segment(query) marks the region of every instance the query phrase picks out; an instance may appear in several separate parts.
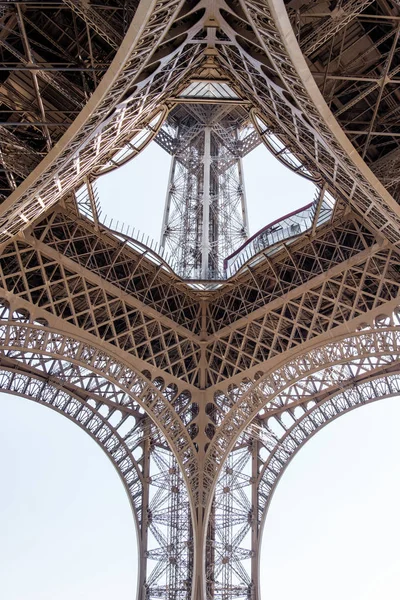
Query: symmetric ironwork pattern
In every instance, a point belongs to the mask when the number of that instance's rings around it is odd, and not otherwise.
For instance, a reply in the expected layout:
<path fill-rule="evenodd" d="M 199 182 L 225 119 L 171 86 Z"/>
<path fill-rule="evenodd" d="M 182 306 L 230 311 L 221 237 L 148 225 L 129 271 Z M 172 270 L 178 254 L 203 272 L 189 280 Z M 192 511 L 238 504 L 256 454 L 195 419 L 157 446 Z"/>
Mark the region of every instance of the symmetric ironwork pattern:
<path fill-rule="evenodd" d="M 199 103 L 176 107 L 170 114 L 160 134 L 160 145 L 168 148 L 173 155 L 162 229 L 161 245 L 169 249 L 181 276 L 186 279 L 200 279 L 204 280 L 219 279 L 223 278 L 223 259 L 248 237 L 248 219 L 243 177 L 242 156 L 254 146 L 245 142 L 255 134 L 245 126 L 249 114 L 239 106 L 202 104 L 203 98 L 192 95 Z"/>
<path fill-rule="evenodd" d="M 258 574 L 262 539 L 267 533 L 266 517 L 275 489 L 290 461 L 309 439 L 323 427 L 338 417 L 356 408 L 377 400 L 400 395 L 400 376 L 396 365 L 393 372 L 378 376 L 363 382 L 354 381 L 333 394 L 319 400 L 315 399 L 270 417 L 260 417 L 252 423 L 230 454 L 218 479 L 210 523 L 215 523 L 210 535 L 209 546 L 216 550 L 207 556 L 207 590 L 209 598 L 233 598 L 239 600 L 256 597 L 260 594 Z"/>
<path fill-rule="evenodd" d="M 400 217 L 398 102 L 400 19 L 398 0 L 345 0 L 328 5 L 320 0 L 284 4 L 282 0 L 100 0 L 95 4 L 78 0 L 7 2 L 0 9 L 1 80 L 0 85 L 0 384 L 3 389 L 47 405 L 73 420 L 98 442 L 115 465 L 128 492 L 137 528 L 139 600 L 259 600 L 259 551 L 266 512 L 274 490 L 288 462 L 309 437 L 338 415 L 378 398 L 399 393 Z M 142 151 L 153 139 L 173 157 L 161 243 L 174 251 L 175 264 L 168 264 L 163 251 L 103 225 L 95 178 L 119 167 Z M 315 198 L 308 206 L 269 225 L 246 242 L 248 231 L 241 158 L 262 142 L 287 168 L 316 184 Z"/>
<path fill-rule="evenodd" d="M 155 380 L 152 393 L 144 377 L 137 376 L 109 357 L 71 338 L 44 329 L 44 323 L 30 324 L 28 314 L 20 310 L 12 311 L 3 303 L 0 324 L 1 351 L 0 358 L 0 380 L 2 389 L 46 405 L 63 414 L 83 428 L 103 449 L 112 461 L 125 485 L 134 512 L 138 536 L 138 553 L 141 558 L 138 579 L 148 598 L 176 598 L 176 589 L 182 588 L 181 598 L 186 598 L 189 584 L 187 578 L 192 559 L 190 504 L 178 463 L 159 428 L 146 416 L 150 409 L 143 406 L 155 399 L 160 382 Z M 176 407 L 186 404 L 182 394 L 176 400 L 176 392 L 172 387 L 164 392 L 164 398 Z M 164 410 L 162 420 L 166 426 L 169 419 Z M 125 390 L 121 384 L 126 381 Z M 159 413 L 160 405 L 154 413 Z"/>

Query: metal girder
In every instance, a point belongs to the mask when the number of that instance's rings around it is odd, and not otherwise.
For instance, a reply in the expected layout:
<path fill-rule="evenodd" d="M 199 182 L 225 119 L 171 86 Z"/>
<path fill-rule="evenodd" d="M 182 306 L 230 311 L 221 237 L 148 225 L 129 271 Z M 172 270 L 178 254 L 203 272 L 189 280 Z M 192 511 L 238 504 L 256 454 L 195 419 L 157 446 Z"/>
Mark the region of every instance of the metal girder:
<path fill-rule="evenodd" d="M 86 394 L 83 399 L 71 391 L 66 391 L 64 381 L 52 373 L 55 361 L 49 361 L 39 366 L 40 358 L 36 358 L 37 375 L 33 374 L 30 369 L 22 368 L 18 359 L 5 359 L 2 352 L 1 361 L 5 360 L 7 366 L 0 366 L 0 385 L 3 392 L 9 393 L 28 398 L 49 407 L 66 416 L 87 432 L 100 446 L 106 453 L 112 461 L 126 487 L 136 522 L 136 526 L 140 527 L 142 516 L 141 500 L 143 484 L 143 477 L 137 462 L 133 457 L 132 452 L 135 448 L 135 425 L 137 420 L 133 415 L 122 413 L 101 400 L 101 396 Z M 118 432 L 124 430 L 129 433 L 124 435 Z M 47 370 L 41 373 L 41 366 Z"/>
<path fill-rule="evenodd" d="M 217 482 L 212 517 L 214 536 L 208 543 L 216 548 L 212 561 L 206 562 L 208 597 L 235 600 L 262 597 L 260 572 L 261 544 L 268 534 L 266 517 L 272 497 L 283 473 L 294 456 L 315 433 L 334 420 L 349 411 L 377 400 L 400 395 L 400 376 L 396 365 L 392 371 L 380 373 L 365 381 L 361 378 L 339 388 L 327 396 L 314 399 L 270 417 L 266 414 L 254 420 L 229 454 Z"/>
<path fill-rule="evenodd" d="M 300 61 L 297 42 L 290 38 L 290 23 L 278 1 L 270 2 L 273 13 L 267 28 L 265 18 L 267 7 L 256 2 L 241 2 L 241 11 L 230 5 L 229 10 L 218 4 L 218 24 L 226 37 L 220 41 L 213 37 L 195 40 L 202 28 L 206 29 L 211 8 L 205 0 L 194 9 L 181 3 L 181 14 L 173 3 L 155 12 L 154 26 L 157 32 L 149 46 L 149 37 L 137 42 L 146 46 L 146 53 L 141 55 L 146 64 L 147 73 L 154 71 L 142 81 L 128 101 L 118 107 L 115 96 L 107 82 L 116 84 L 121 99 L 121 81 L 132 83 L 135 71 L 129 63 L 129 45 L 126 38 L 119 51 L 118 68 L 122 80 L 118 83 L 113 67 L 105 76 L 98 91 L 92 96 L 79 119 L 80 139 L 78 144 L 71 142 L 79 129 L 72 125 L 64 138 L 66 145 L 57 145 L 61 152 L 51 165 L 51 171 L 41 170 L 40 179 L 27 181 L 15 191 L 3 205 L 3 226 L 9 234 L 25 225 L 18 213 L 22 213 L 29 223 L 41 213 L 38 196 L 45 206 L 61 197 L 91 172 L 96 170 L 115 144 L 122 144 L 134 127 L 145 127 L 158 103 L 172 96 L 176 99 L 175 91 L 184 89 L 183 84 L 198 67 L 202 59 L 206 42 L 219 64 L 219 69 L 225 70 L 245 97 L 263 113 L 271 128 L 276 127 L 277 133 L 289 142 L 314 170 L 334 187 L 392 241 L 397 239 L 399 217 L 397 205 L 354 152 L 339 127 L 335 127 L 330 111 L 322 103 L 310 73 Z M 155 60 L 157 48 L 162 48 L 166 58 L 162 65 Z M 277 48 L 279 34 L 289 41 L 285 50 Z M 116 139 L 114 133 L 116 122 L 121 129 L 121 137 Z M 134 63 L 138 76 L 145 66 Z M 296 89 L 296 101 L 288 95 L 288 91 Z M 136 12 L 136 24 L 141 23 L 141 13 Z M 187 31 L 185 40 L 177 34 L 183 30 Z M 139 105 L 141 112 L 141 122 L 137 121 Z M 11 230 L 5 223 L 11 220 L 13 225 Z M 112 108 L 116 109 L 112 116 L 107 116 Z M 84 135 L 81 125 L 86 122 Z M 107 87 L 109 92 L 101 99 Z M 107 107 L 107 114 L 100 106 Z M 168 55 L 168 43 L 172 47 Z M 132 23 L 131 32 L 136 31 Z"/>
<path fill-rule="evenodd" d="M 25 54 L 27 59 L 27 65 L 34 66 L 35 64 L 34 58 L 30 46 L 29 40 L 27 36 L 22 12 L 20 6 L 17 4 L 17 9 L 19 28 L 22 35 Z M 46 121 L 46 115 L 37 75 L 35 71 L 31 71 L 33 85 L 35 92 L 36 102 L 40 112 L 41 117 L 44 122 Z M 46 139 L 47 150 L 49 151 L 52 146 L 52 142 L 48 127 L 45 123 L 43 129 Z"/>
<path fill-rule="evenodd" d="M 216 392 L 214 399 L 214 414 L 218 415 L 215 421 L 219 434 L 214 436 L 207 449 L 204 464 L 204 487 L 213 490 L 215 483 L 215 477 L 221 470 L 226 458 L 241 434 L 259 413 L 273 415 L 303 403 L 328 390 L 333 390 L 362 375 L 366 377 L 397 362 L 399 350 L 399 328 L 393 328 L 359 331 L 350 336 L 345 335 L 325 345 L 319 345 L 267 373 L 260 371 L 256 379 L 247 378 L 228 392 Z"/>
<path fill-rule="evenodd" d="M 305 56 L 309 56 L 329 40 L 352 21 L 376 0 L 349 0 L 340 4 L 332 13 L 331 17 L 325 17 L 317 26 L 313 25 L 309 34 L 301 38 L 300 46 Z"/>
<path fill-rule="evenodd" d="M 246 10 L 259 42 L 282 79 L 288 93 L 294 93 L 295 97 L 289 98 L 293 113 L 299 108 L 303 115 L 307 115 L 307 121 L 311 121 L 315 131 L 323 139 L 330 156 L 321 157 L 321 168 L 328 166 L 332 159 L 336 162 L 335 174 L 336 182 L 359 211 L 368 215 L 372 212 L 375 218 L 382 219 L 380 227 L 390 239 L 395 240 L 395 225 L 399 218 L 397 205 L 384 188 L 377 185 L 372 174 L 358 155 L 354 151 L 340 127 L 336 124 L 318 89 L 302 56 L 284 6 L 282 0 L 270 0 L 267 7 L 256 1 L 243 0 L 242 5 Z M 305 138 L 302 144 L 303 150 L 308 145 Z M 325 171 L 324 180 L 331 176 Z M 277 102 L 281 101 L 278 95 Z"/>
<path fill-rule="evenodd" d="M 30 305 L 19 299 L 17 308 L 10 304 L 12 320 L 5 320 L 1 326 L 1 349 L 10 357 L 23 363 L 29 371 L 42 369 L 42 364 L 55 364 L 57 376 L 66 382 L 66 390 L 89 386 L 89 390 L 85 394 L 85 398 L 98 396 L 104 402 L 112 408 L 135 416 L 138 412 L 147 413 L 162 434 L 168 439 L 168 443 L 178 462 L 185 478 L 189 472 L 194 472 L 196 455 L 190 435 L 190 423 L 194 415 L 191 399 L 191 393 L 185 388 L 172 382 L 166 383 L 165 378 L 145 370 L 131 367 L 120 353 L 118 358 L 113 356 L 114 349 L 111 345 L 107 351 L 96 348 L 96 340 L 86 335 L 87 341 L 75 338 L 76 328 L 67 326 L 68 333 L 61 333 L 55 329 L 60 323 L 61 319 L 49 315 L 52 326 L 43 325 L 47 320 L 42 316 L 45 312 L 35 311 L 41 316 L 33 317 L 25 307 Z M 3 305 L 8 309 L 7 301 L 2 300 Z M 9 295 L 2 290 L 3 297 Z"/>
<path fill-rule="evenodd" d="M 3 8 L 3 13 L 0 23 L 1 80 L 0 85 L 0 122 L 2 128 L 11 129 L 16 139 L 16 148 L 26 148 L 26 156 L 37 155 L 40 159 L 34 163 L 21 156 L 19 160 L 22 166 L 15 166 L 13 170 L 6 164 L 0 173 L 0 197 L 2 202 L 23 181 L 46 154 L 59 140 L 98 83 L 98 79 L 110 64 L 113 52 L 99 37 L 91 38 L 87 31 L 85 22 L 75 19 L 75 14 L 63 4 L 46 3 L 37 5 L 23 2 L 8 2 Z"/>
<path fill-rule="evenodd" d="M 306 2 L 297 12 L 294 32 L 282 0 L 199 0 L 155 0 L 138 3 L 130 28 L 126 27 L 126 6 L 110 5 L 110 23 L 100 16 L 100 9 L 75 0 L 67 0 L 33 15 L 26 3 L 1 16 L 0 41 L 5 76 L 0 86 L 0 158 L 4 191 L 14 190 L 0 208 L 0 386 L 43 403 L 73 419 L 101 444 L 113 461 L 130 496 L 139 532 L 139 600 L 254 600 L 258 599 L 259 556 L 263 520 L 271 493 L 289 459 L 321 425 L 367 400 L 399 392 L 397 365 L 400 355 L 399 206 L 369 169 L 367 162 L 391 189 L 396 189 L 397 142 L 399 21 L 395 15 L 373 13 L 377 5 L 369 0 L 349 0 L 331 14 L 319 14 Z M 290 169 L 315 182 L 321 190 L 312 204 L 262 230 L 230 279 L 201 283 L 183 281 L 157 252 L 102 225 L 93 178 L 130 160 L 155 137 L 185 171 L 185 183 L 200 170 L 198 193 L 206 195 L 203 207 L 212 205 L 211 178 L 219 179 L 218 195 L 231 203 L 242 182 L 240 170 L 232 186 L 225 176 L 238 159 L 261 141 Z M 213 232 L 236 218 L 229 208 L 226 215 L 205 213 L 200 245 L 204 267 Z M 61 138 L 77 107 L 65 99 L 65 86 L 72 86 L 86 105 Z M 176 227 L 188 234 L 184 221 L 192 215 L 183 205 L 186 193 L 176 198 Z M 196 122 L 180 128 L 174 120 L 183 113 Z M 340 127 L 345 124 L 362 155 L 358 155 Z M 190 251 L 186 235 L 181 238 L 182 253 Z M 228 243 L 218 255 L 232 251 Z M 177 188 L 176 172 L 169 183 Z M 247 133 L 238 135 L 238 122 Z M 301 55 L 298 40 L 309 60 Z"/>
<path fill-rule="evenodd" d="M 201 327 L 201 310 L 199 301 L 195 294 L 176 276 L 151 260 L 147 260 L 146 251 L 140 253 L 124 241 L 102 231 L 97 231 L 89 221 L 78 217 L 69 210 L 57 210 L 50 214 L 32 229 L 29 243 L 50 257 L 56 259 L 69 268 L 103 282 L 108 282 L 108 291 L 114 290 L 114 296 L 124 294 L 125 299 L 141 310 L 145 310 L 150 317 L 160 319 L 162 324 L 174 327 L 177 332 L 188 337 L 191 341 L 198 341 Z M 29 245 L 28 234 L 26 240 Z"/>
<path fill-rule="evenodd" d="M 399 170 L 400 164 L 400 148 L 392 151 L 391 153 L 384 156 L 374 164 L 374 171 L 377 176 L 391 192 L 394 197 L 398 199 L 399 195 L 398 186 L 400 182 Z"/>
<path fill-rule="evenodd" d="M 71 89 L 70 83 L 60 74 L 51 73 L 45 70 L 41 70 L 35 63 L 34 57 L 29 48 L 29 42 L 27 45 L 27 38 L 25 29 L 23 23 L 21 11 L 19 9 L 19 24 L 22 36 L 28 56 L 24 57 L 17 49 L 4 39 L 0 37 L 0 46 L 2 46 L 22 64 L 29 69 L 34 69 L 33 75 L 36 79 L 36 72 L 39 71 L 41 77 L 44 81 L 52 86 L 65 98 L 66 98 L 76 106 L 80 107 L 82 106 L 83 98 L 78 97 L 74 88 Z"/>
<path fill-rule="evenodd" d="M 0 161 L 5 168 L 10 172 L 14 172 L 23 177 L 26 177 L 34 167 L 35 168 L 42 158 L 40 154 L 35 152 L 25 143 L 8 129 L 4 127 L 0 126 L 0 140 L 1 156 Z"/>
<path fill-rule="evenodd" d="M 112 27 L 109 22 L 105 19 L 93 8 L 90 5 L 86 0 L 62 0 L 100 36 L 114 49 L 118 50 L 123 38 L 121 34 Z"/>
<path fill-rule="evenodd" d="M 324 228 L 311 240 L 301 239 L 291 246 L 283 246 L 274 256 L 258 262 L 258 267 L 250 272 L 246 270 L 224 289 L 210 293 L 200 302 L 194 291 L 124 244 L 107 237 L 84 220 L 77 221 L 74 215 L 57 211 L 37 226 L 25 240 L 5 246 L 2 253 L 3 285 L 54 313 L 66 312 L 66 318 L 82 328 L 111 341 L 119 347 L 193 385 L 211 386 L 236 377 L 278 354 L 301 345 L 344 322 L 396 297 L 399 289 L 396 270 L 399 260 L 397 252 L 378 241 L 374 234 L 353 219 Z M 45 269 L 46 262 L 58 264 L 73 282 L 60 289 L 58 281 L 65 276 L 57 270 Z M 107 293 L 107 300 L 87 290 L 100 288 L 101 282 Z M 199 361 L 203 351 L 207 361 L 200 367 Z M 97 302 L 103 306 L 102 312 L 95 310 Z M 130 333 L 126 327 L 135 328 Z"/>
<path fill-rule="evenodd" d="M 395 114 L 399 99 L 397 84 L 399 45 L 396 35 L 398 24 L 398 16 L 392 3 L 384 3 L 372 2 L 366 11 L 357 12 L 352 19 L 341 31 L 333 32 L 331 39 L 324 40 L 313 53 L 307 53 L 308 62 L 316 82 L 337 120 L 344 129 L 357 150 L 375 173 L 374 164 L 398 148 L 397 129 L 389 120 L 391 113 Z M 293 26 L 297 31 L 301 46 L 307 36 L 312 44 L 318 41 L 318 36 L 312 34 L 336 19 L 324 10 L 319 12 L 317 7 L 311 8 L 309 3 L 305 3 L 292 19 Z M 347 3 L 339 4 L 333 11 L 344 14 Z M 388 59 L 391 54 L 392 69 L 388 72 L 387 67 Z M 370 126 L 372 121 L 376 121 L 374 128 Z M 369 131 L 374 131 L 374 135 L 368 135 Z M 367 127 L 360 124 L 363 120 Z"/>
<path fill-rule="evenodd" d="M 167 3 L 154 0 L 150 5 L 143 1 L 139 7 L 114 62 L 79 116 L 70 127 L 64 137 L 42 162 L 40 172 L 28 177 L 18 189 L 18 194 L 11 195 L 2 205 L 3 212 L 0 218 L 0 231 L 3 226 L 3 239 L 16 232 L 35 219 L 48 207 L 64 196 L 96 167 L 106 165 L 117 143 L 130 138 L 135 127 L 146 127 L 171 82 L 181 82 L 200 50 L 194 46 L 184 47 L 182 43 L 172 51 L 170 60 L 161 77 L 156 77 L 160 70 L 156 59 L 152 59 L 159 44 L 163 39 L 169 27 L 182 17 L 179 12 L 184 0 L 171 0 Z M 142 79 L 135 89 L 135 82 L 141 74 Z M 194 23 L 192 35 L 197 31 Z M 150 74 L 146 77 L 146 68 Z"/>

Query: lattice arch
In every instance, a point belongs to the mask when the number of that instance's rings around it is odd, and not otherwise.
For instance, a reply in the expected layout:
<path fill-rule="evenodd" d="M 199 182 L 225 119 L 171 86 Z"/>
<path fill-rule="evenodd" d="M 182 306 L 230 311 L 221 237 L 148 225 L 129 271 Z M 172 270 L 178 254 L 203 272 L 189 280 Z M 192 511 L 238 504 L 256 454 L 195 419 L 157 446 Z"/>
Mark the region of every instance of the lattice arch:
<path fill-rule="evenodd" d="M 77 395 L 63 388 L 62 384 L 58 383 L 54 377 L 52 381 L 43 376 L 28 374 L 16 366 L 0 367 L 0 390 L 5 393 L 25 398 L 48 407 L 72 421 L 87 433 L 104 451 L 115 467 L 127 491 L 138 533 L 142 517 L 142 506 L 141 502 L 143 483 L 142 467 L 135 459 L 132 453 L 134 449 L 134 435 L 136 420 L 132 415 L 115 414 L 116 412 L 100 402 L 89 399 L 85 401 Z"/>
<path fill-rule="evenodd" d="M 365 380 L 350 383 L 341 390 L 287 409 L 278 414 L 256 418 L 240 437 L 225 463 L 218 479 L 211 515 L 209 531 L 214 532 L 206 559 L 207 597 L 228 600 L 245 600 L 249 597 L 256 599 L 262 598 L 257 574 L 260 570 L 260 548 L 266 524 L 267 514 L 273 495 L 282 476 L 289 463 L 306 442 L 328 423 L 354 409 L 384 398 L 400 396 L 400 369 L 396 363 L 390 372 L 373 376 L 367 375 Z"/>
<path fill-rule="evenodd" d="M 249 597 L 257 598 L 258 565 L 261 529 L 272 492 L 287 463 L 307 439 L 330 420 L 351 409 L 374 399 L 400 394 L 400 377 L 398 365 L 400 354 L 400 332 L 399 313 L 397 308 L 392 314 L 379 314 L 371 325 L 361 325 L 353 335 L 342 336 L 300 354 L 266 374 L 259 373 L 253 380 L 244 380 L 240 386 L 231 386 L 224 394 L 221 390 L 215 394 L 213 408 L 207 412 L 219 432 L 212 439 L 206 456 L 204 478 L 204 495 L 213 490 L 213 500 L 209 505 L 208 542 L 205 559 L 205 574 L 208 598 L 228 600 L 245 600 Z"/>
<path fill-rule="evenodd" d="M 140 433 L 137 428 L 137 420 L 133 415 L 124 413 L 111 407 L 97 399 L 89 398 L 85 399 L 69 390 L 54 376 L 27 373 L 14 361 L 10 360 L 8 367 L 0 367 L 0 390 L 5 393 L 22 397 L 48 407 L 67 418 L 78 426 L 90 436 L 100 447 L 111 461 L 119 476 L 127 493 L 132 512 L 136 534 L 136 549 L 139 553 L 141 534 L 146 508 L 143 504 L 143 491 L 145 484 L 143 472 L 143 461 L 134 459 L 140 446 L 141 440 Z"/>
<path fill-rule="evenodd" d="M 258 480 L 258 515 L 260 548 L 266 525 L 268 512 L 273 495 L 282 476 L 291 461 L 298 452 L 317 432 L 337 418 L 355 409 L 376 401 L 400 395 L 400 370 L 396 372 L 373 378 L 358 384 L 352 384 L 338 393 L 319 402 L 311 401 L 304 407 L 297 407 L 294 412 L 290 411 L 290 419 L 294 422 L 290 427 L 282 428 L 282 422 L 278 423 L 282 433 L 276 437 L 276 444 L 266 451 Z M 274 427 L 270 420 L 267 425 Z"/>
<path fill-rule="evenodd" d="M 194 474 L 196 457 L 194 447 L 190 435 L 189 419 L 190 393 L 184 389 L 178 389 L 176 385 L 157 379 L 150 381 L 150 372 L 141 373 L 106 352 L 68 334 L 53 330 L 42 320 L 33 322 L 28 312 L 22 309 L 11 309 L 5 300 L 0 300 L 0 358 L 11 359 L 16 362 L 26 371 L 44 374 L 81 396 L 101 401 L 113 410 L 119 410 L 122 414 L 135 416 L 147 414 L 167 439 L 184 475 Z"/>
<path fill-rule="evenodd" d="M 258 415 L 271 415 L 281 413 L 332 391 L 336 391 L 351 382 L 373 374 L 393 364 L 400 356 L 400 329 L 397 313 L 392 316 L 384 315 L 377 318 L 374 327 L 364 327 L 350 336 L 341 337 L 321 346 L 316 346 L 307 352 L 301 354 L 267 374 L 260 374 L 256 380 L 244 380 L 239 386 L 232 386 L 227 392 L 217 391 L 214 397 L 214 423 L 219 426 L 219 435 L 214 437 L 208 448 L 205 463 L 205 494 L 212 489 L 216 476 L 220 471 L 224 462 L 240 436 Z"/>
<path fill-rule="evenodd" d="M 188 493 L 176 458 L 165 439 L 140 406 L 131 400 L 131 408 L 116 403 L 127 396 L 125 392 L 96 374 L 62 359 L 49 358 L 36 352 L 8 350 L 0 349 L 0 391 L 26 398 L 48 407 L 74 422 L 93 438 L 108 456 L 117 471 L 128 495 L 135 521 L 137 553 L 139 557 L 138 588 L 139 598 L 158 598 L 160 593 L 165 596 L 171 580 L 183 586 L 189 582 L 192 557 L 191 534 L 191 513 Z M 168 520 L 168 515 L 178 511 L 181 521 L 178 531 Z M 0 320 L 0 331 L 5 327 Z M 92 390 L 97 386 L 97 393 Z M 179 488 L 180 494 L 174 493 Z"/>
<path fill-rule="evenodd" d="M 265 446 L 266 450 L 258 478 L 259 496 L 259 518 L 261 527 L 264 527 L 267 514 L 272 498 L 280 479 L 288 465 L 297 453 L 317 432 L 337 418 L 357 408 L 376 401 L 400 395 L 400 371 L 397 366 L 396 372 L 375 377 L 363 382 L 349 385 L 339 393 L 319 401 L 312 400 L 304 406 L 298 407 L 293 411 L 288 411 L 287 416 L 286 427 L 282 422 L 281 415 L 276 418 L 272 417 L 266 422 L 271 438 L 270 448 Z M 275 443 L 271 442 L 275 437 Z"/>

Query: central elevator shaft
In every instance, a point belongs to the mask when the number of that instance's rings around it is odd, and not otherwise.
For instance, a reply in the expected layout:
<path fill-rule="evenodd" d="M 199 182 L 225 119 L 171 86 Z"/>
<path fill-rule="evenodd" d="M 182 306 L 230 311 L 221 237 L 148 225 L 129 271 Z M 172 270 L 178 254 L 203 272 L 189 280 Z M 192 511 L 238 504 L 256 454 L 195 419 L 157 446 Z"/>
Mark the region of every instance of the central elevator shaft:
<path fill-rule="evenodd" d="M 242 164 L 242 158 L 250 145 L 244 141 L 250 136 L 253 140 L 254 134 L 246 125 L 246 116 L 240 106 L 189 104 L 177 106 L 172 112 L 155 140 L 172 155 L 172 159 L 161 234 L 161 245 L 170 253 L 174 270 L 185 279 L 200 280 L 224 279 L 224 259 L 243 243 L 248 238 L 248 221 Z"/>
<path fill-rule="evenodd" d="M 202 233 L 201 256 L 201 279 L 207 279 L 208 277 L 210 265 L 210 214 L 210 189 L 211 151 L 211 128 L 208 126 L 204 126 L 204 148 L 203 163 L 204 167 L 203 172 L 203 186 L 202 211 Z"/>

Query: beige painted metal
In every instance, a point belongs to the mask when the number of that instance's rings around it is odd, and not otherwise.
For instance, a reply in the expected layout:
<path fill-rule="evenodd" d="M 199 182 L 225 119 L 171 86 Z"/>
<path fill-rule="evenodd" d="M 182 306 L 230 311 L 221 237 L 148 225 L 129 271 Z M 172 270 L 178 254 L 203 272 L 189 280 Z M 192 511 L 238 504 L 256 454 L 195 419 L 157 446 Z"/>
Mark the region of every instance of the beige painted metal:
<path fill-rule="evenodd" d="M 393 313 L 400 302 L 397 268 L 400 260 L 396 250 L 347 213 L 347 223 L 332 223 L 316 231 L 312 239 L 301 237 L 288 254 L 285 248 L 258 267 L 258 272 L 244 272 L 215 292 L 194 292 L 185 282 L 172 281 L 170 274 L 158 271 L 155 265 L 91 223 L 62 210 L 55 210 L 30 230 L 28 234 L 2 246 L 0 257 L 0 273 L 4 299 L 9 303 L 14 322 L 9 318 L 1 344 L 5 356 L 23 363 L 32 355 L 73 361 L 74 377 L 63 367 L 66 386 L 77 387 L 76 368 L 88 369 L 103 382 L 85 398 L 97 398 L 110 408 L 127 415 L 137 414 L 140 408 L 146 412 L 165 438 L 182 472 L 193 517 L 193 587 L 196 600 L 205 597 L 207 585 L 204 560 L 209 542 L 207 535 L 208 519 L 212 512 L 213 491 L 223 473 L 223 466 L 243 434 L 264 410 L 272 417 L 310 401 L 326 390 L 342 387 L 347 377 L 383 372 L 398 356 L 398 329 L 375 333 L 375 328 L 350 335 L 364 323 Z M 276 277 L 289 263 L 297 274 L 292 289 L 282 290 L 282 279 L 276 299 L 267 278 Z M 114 276 L 115 258 L 129 267 L 129 277 L 146 277 L 151 285 L 143 284 L 143 294 L 130 288 L 129 279 Z M 168 296 L 181 294 L 180 306 L 194 307 L 192 328 L 185 327 L 186 313 L 167 312 Z M 175 357 L 177 348 L 181 357 L 189 359 L 188 344 L 199 346 L 198 376 L 192 380 L 190 368 Z M 247 331 L 248 343 L 253 353 L 252 363 L 231 369 L 238 358 L 237 335 L 241 336 L 242 356 L 248 355 L 242 328 Z M 228 370 L 220 367 L 218 382 L 212 384 L 212 363 L 222 342 L 226 345 L 222 355 Z M 259 344 L 273 331 L 269 355 L 259 356 L 252 340 L 254 327 L 258 330 Z M 321 270 L 326 251 L 332 260 L 332 243 L 336 236 L 337 265 Z M 252 300 L 247 305 L 246 296 L 253 297 L 253 287 L 256 281 L 264 306 L 256 309 Z M 217 305 L 225 307 L 225 327 L 212 321 Z M 164 305 L 155 304 L 148 290 L 161 288 Z M 317 270 L 301 270 L 302 260 L 313 255 Z M 87 255 L 75 251 L 75 239 L 89 242 Z M 134 317 L 138 325 L 126 323 L 118 334 L 119 320 Z M 112 395 L 104 397 L 104 379 L 112 384 Z M 295 332 L 300 326 L 308 333 L 297 340 Z M 168 340 L 162 352 L 158 342 L 161 336 Z M 219 507 L 213 517 L 218 535 Z M 94 260 L 97 255 L 102 268 L 97 274 Z M 234 299 L 238 292 L 242 298 L 242 310 Z M 231 298 L 235 303 L 235 311 L 227 310 Z M 171 402 L 168 390 L 177 387 Z M 186 399 L 183 410 L 180 405 L 182 393 Z M 210 419 L 210 406 L 214 406 L 214 420 Z M 147 348 L 145 360 L 139 347 Z M 210 426 L 214 423 L 215 433 L 210 437 Z M 284 316 L 290 309 L 293 321 Z M 179 332 L 174 345 L 169 340 Z M 128 344 L 128 329 L 133 341 Z M 143 580 L 146 567 L 143 561 Z"/>
<path fill-rule="evenodd" d="M 0 130 L 0 162 L 10 169 L 8 183 L 26 177 L 0 206 L 0 378 L 1 389 L 33 399 L 65 415 L 89 433 L 110 457 L 129 495 L 137 527 L 140 562 L 138 598 L 174 600 L 258 600 L 259 549 L 269 502 L 286 465 L 308 439 L 335 417 L 367 402 L 399 393 L 400 323 L 400 217 L 398 205 L 384 184 L 396 195 L 398 182 L 393 172 L 399 161 L 396 148 L 376 158 L 375 137 L 395 138 L 390 129 L 381 131 L 385 111 L 395 118 L 397 108 L 386 88 L 393 79 L 398 50 L 398 14 L 382 19 L 392 31 L 382 33 L 391 49 L 387 62 L 361 28 L 371 2 L 351 2 L 339 15 L 287 11 L 282 0 L 201 1 L 195 6 L 182 0 L 141 1 L 122 43 L 114 21 L 108 25 L 95 9 L 73 0 L 65 0 L 65 8 L 98 36 L 88 36 L 87 59 L 94 69 L 100 42 L 117 52 L 97 88 L 63 136 L 54 136 L 51 125 L 42 125 L 49 115 L 59 115 L 42 90 L 40 69 L 28 74 L 42 124 L 35 126 L 54 147 L 37 165 L 40 155 L 20 132 L 10 133 L 5 123 Z M 211 285 L 183 281 L 153 252 L 112 234 L 99 222 L 91 179 L 137 131 L 149 131 L 152 119 L 168 113 L 190 82 L 206 78 L 230 84 L 240 98 L 240 110 L 247 108 L 261 138 L 270 149 L 272 134 L 281 141 L 281 161 L 296 157 L 299 172 L 318 183 L 320 190 L 311 227 L 304 233 L 263 248 L 231 278 Z M 347 83 L 350 76 L 358 93 L 349 101 L 358 121 L 349 130 L 368 135 L 354 147 L 341 128 L 350 106 L 340 105 L 340 86 Z M 72 192 L 86 180 L 93 221 L 81 214 Z M 31 53 L 29 17 L 18 6 L 19 24 L 24 29 L 27 60 L 38 61 Z M 326 189 L 337 202 L 327 221 L 318 221 Z M 357 61 L 377 60 L 385 76 L 366 74 Z M 361 127 L 363 104 L 372 93 L 369 109 L 372 120 Z M 22 87 L 16 71 L 0 94 Z M 26 154 L 15 173 L 12 169 L 15 151 Z M 353 57 L 346 46 L 350 28 L 355 39 Z M 326 52 L 326 71 L 320 71 L 318 52 Z M 7 28 L 1 27 L 0 38 L 7 45 Z M 84 98 L 87 81 L 83 75 L 80 98 Z M 306 27 L 317 19 L 314 37 Z M 333 71 L 344 64 L 342 78 Z M 12 96 L 16 112 L 23 105 Z M 152 132 L 159 134 L 160 119 Z"/>

